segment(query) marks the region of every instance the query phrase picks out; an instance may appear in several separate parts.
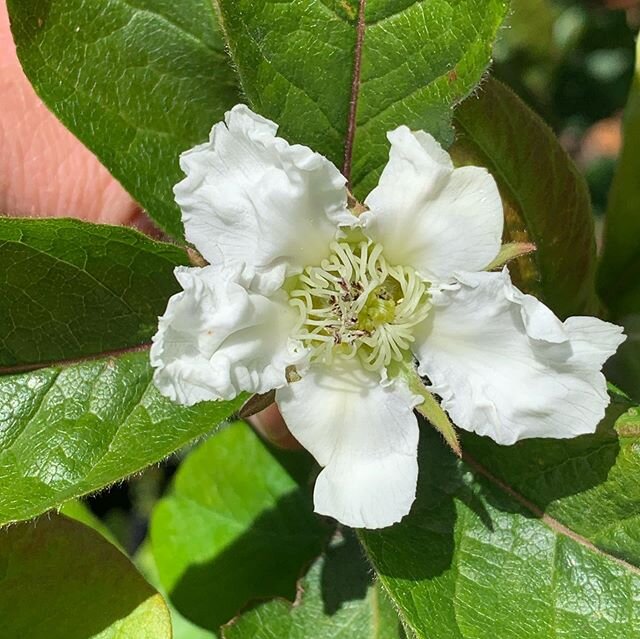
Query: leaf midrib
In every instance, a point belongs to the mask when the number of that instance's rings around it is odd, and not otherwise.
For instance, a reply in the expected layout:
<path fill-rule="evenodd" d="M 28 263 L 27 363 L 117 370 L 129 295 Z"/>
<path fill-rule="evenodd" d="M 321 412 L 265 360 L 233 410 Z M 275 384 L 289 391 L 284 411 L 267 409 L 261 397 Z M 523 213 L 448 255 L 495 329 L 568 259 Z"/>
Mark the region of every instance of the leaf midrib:
<path fill-rule="evenodd" d="M 365 13 L 366 9 L 366 0 L 359 0 L 358 14 L 356 26 L 356 40 L 354 54 L 353 68 L 351 89 L 349 103 L 349 111 L 347 125 L 347 132 L 344 147 L 344 161 L 342 171 L 343 175 L 347 178 L 347 186 L 350 187 L 352 163 L 353 159 L 353 149 L 357 124 L 357 113 L 358 101 L 360 93 L 361 79 L 362 56 L 364 44 L 364 39 L 366 27 Z"/>
<path fill-rule="evenodd" d="M 556 544 L 559 537 L 566 537 L 586 549 L 615 563 L 633 575 L 640 576 L 640 568 L 622 559 L 603 550 L 586 538 L 580 535 L 546 513 L 542 509 L 522 495 L 512 487 L 494 475 L 474 458 L 468 454 L 463 452 L 462 457 L 463 462 L 477 475 L 479 475 L 506 494 L 532 514 L 539 520 L 552 530 L 556 537 Z M 425 635 L 420 632 L 404 609 L 397 603 L 394 594 L 394 587 L 388 583 L 386 576 L 376 571 L 378 579 L 396 605 L 396 609 L 403 622 L 413 632 L 416 637 L 427 639 Z M 375 567 L 375 562 L 372 561 L 366 543 L 360 535 L 358 535 L 362 546 L 369 560 Z M 455 621 L 458 632 L 463 635 L 456 616 Z"/>
<path fill-rule="evenodd" d="M 30 372 L 46 368 L 63 368 L 107 358 L 114 358 L 133 353 L 149 350 L 151 347 L 151 342 L 146 342 L 134 346 L 102 352 L 81 357 L 59 360 L 54 360 L 43 362 L 39 362 L 0 367 L 0 376 Z"/>

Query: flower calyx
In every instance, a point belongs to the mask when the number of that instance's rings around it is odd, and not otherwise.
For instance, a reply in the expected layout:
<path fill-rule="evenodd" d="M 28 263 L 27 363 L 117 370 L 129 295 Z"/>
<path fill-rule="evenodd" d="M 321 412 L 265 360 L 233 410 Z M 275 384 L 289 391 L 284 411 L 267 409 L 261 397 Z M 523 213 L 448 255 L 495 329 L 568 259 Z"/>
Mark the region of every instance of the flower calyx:
<path fill-rule="evenodd" d="M 462 451 L 460 443 L 455 427 L 447 414 L 433 394 L 426 388 L 423 380 L 418 373 L 413 361 L 406 359 L 402 362 L 396 363 L 388 370 L 389 378 L 401 377 L 414 394 L 422 398 L 422 402 L 415 406 L 415 410 L 429 422 L 442 436 L 447 444 L 458 457 L 462 458 Z"/>

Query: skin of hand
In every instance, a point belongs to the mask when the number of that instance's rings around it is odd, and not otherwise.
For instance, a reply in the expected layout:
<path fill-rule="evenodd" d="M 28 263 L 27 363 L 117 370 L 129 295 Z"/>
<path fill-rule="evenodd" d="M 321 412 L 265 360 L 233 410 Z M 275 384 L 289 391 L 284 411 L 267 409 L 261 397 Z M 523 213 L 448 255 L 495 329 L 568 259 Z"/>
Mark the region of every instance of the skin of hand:
<path fill-rule="evenodd" d="M 97 223 L 135 226 L 144 232 L 155 235 L 157 231 L 136 202 L 110 174 L 94 155 L 64 127 L 39 99 L 20 67 L 11 33 L 5 0 L 0 0 L 0 215 L 35 217 L 74 217 Z M 275 404 L 249 419 L 254 427 L 271 442 L 283 448 L 300 448 L 287 428 Z"/>
<path fill-rule="evenodd" d="M 35 93 L 20 66 L 10 30 L 5 0 L 0 0 L 0 214 L 15 216 L 57 217 L 70 216 L 101 223 L 145 225 L 141 209 L 100 163 L 48 110 Z"/>

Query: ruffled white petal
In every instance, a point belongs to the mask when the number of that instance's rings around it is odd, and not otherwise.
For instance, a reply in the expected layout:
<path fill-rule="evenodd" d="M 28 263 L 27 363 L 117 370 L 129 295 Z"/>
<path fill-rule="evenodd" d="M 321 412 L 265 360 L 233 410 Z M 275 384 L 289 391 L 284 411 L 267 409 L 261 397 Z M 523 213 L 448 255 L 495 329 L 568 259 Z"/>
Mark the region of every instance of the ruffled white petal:
<path fill-rule="evenodd" d="M 267 288 L 272 290 L 278 286 L 284 276 L 298 272 L 305 266 L 318 264 L 329 253 L 329 245 L 336 234 L 338 225 L 352 225 L 358 221 L 347 209 L 346 181 L 335 166 L 323 156 L 302 145 L 291 145 L 283 139 L 276 137 L 277 125 L 253 112 L 244 105 L 238 105 L 225 115 L 225 121 L 214 125 L 209 142 L 182 154 L 180 164 L 187 177 L 174 188 L 175 198 L 182 210 L 186 236 L 210 263 L 231 266 L 237 263 L 245 264 L 245 276 L 259 275 Z"/>
<path fill-rule="evenodd" d="M 415 498 L 418 469 L 417 461 L 418 427 L 412 408 L 422 400 L 410 392 L 404 382 L 398 380 L 381 383 L 379 375 L 364 371 L 357 359 L 335 362 L 330 367 L 313 364 L 302 380 L 276 391 L 276 401 L 292 433 L 324 468 L 317 479 L 314 494 L 315 510 L 352 527 L 381 528 L 397 522 L 408 513 Z"/>
<path fill-rule="evenodd" d="M 519 291 L 513 286 L 506 269 L 501 273 L 464 273 L 456 285 L 434 293 L 431 314 L 416 335 L 415 353 L 420 362 L 419 372 L 430 379 L 433 391 L 441 396 L 443 405 L 458 426 L 491 438 L 501 444 L 511 444 L 521 439 L 536 437 L 569 438 L 594 431 L 603 416 L 609 400 L 601 367 L 625 339 L 621 328 L 592 317 L 571 317 L 563 323 L 540 301 Z"/>
<path fill-rule="evenodd" d="M 367 236 L 383 245 L 386 256 L 390 263 L 411 266 L 430 281 L 447 281 L 457 271 L 476 271 L 484 269 L 496 256 L 500 249 L 503 226 L 503 208 L 495 180 L 484 168 L 476 167 L 453 168 L 450 158 L 433 137 L 422 131 L 412 132 L 404 125 L 387 134 L 391 145 L 389 160 L 382 174 L 379 184 L 369 195 L 365 201 L 370 210 L 360 217 Z"/>
<path fill-rule="evenodd" d="M 154 382 L 162 394 L 184 405 L 191 405 L 204 400 L 231 399 L 243 391 L 262 393 L 286 384 L 285 368 L 292 364 L 303 364 L 307 352 L 288 338 L 297 316 L 287 303 L 285 293 L 279 292 L 270 298 L 248 291 L 241 283 L 239 271 L 209 266 L 204 268 L 176 267 L 175 274 L 184 291 L 171 297 L 164 315 L 160 318 L 158 333 L 154 336 L 150 356 L 151 364 L 155 368 Z"/>

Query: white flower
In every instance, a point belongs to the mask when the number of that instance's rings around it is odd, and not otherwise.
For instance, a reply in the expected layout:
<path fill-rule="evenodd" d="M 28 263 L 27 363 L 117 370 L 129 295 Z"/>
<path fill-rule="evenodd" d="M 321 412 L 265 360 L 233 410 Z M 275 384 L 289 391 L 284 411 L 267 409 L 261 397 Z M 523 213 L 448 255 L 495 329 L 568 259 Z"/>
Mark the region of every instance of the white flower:
<path fill-rule="evenodd" d="M 413 408 L 421 409 L 446 432 L 447 418 L 419 380 L 421 376 L 457 425 L 508 445 L 528 437 L 570 437 L 594 431 L 609 401 L 601 366 L 624 339 L 621 328 L 591 317 L 573 317 L 562 323 L 544 304 L 512 286 L 508 272 L 484 272 L 500 253 L 503 224 L 502 205 L 494 179 L 483 167 L 454 168 L 449 156 L 429 134 L 402 126 L 388 134 L 391 155 L 378 184 L 365 201 L 367 211 L 358 216 L 348 209 L 345 179 L 325 157 L 276 137 L 277 126 L 239 104 L 213 127 L 210 141 L 182 155 L 181 166 L 188 177 L 174 188 L 188 238 L 211 265 L 204 268 L 176 268 L 176 275 L 184 290 L 171 298 L 150 352 L 157 386 L 163 394 L 184 405 L 276 389 L 276 401 L 292 433 L 323 467 L 313 493 L 316 511 L 355 527 L 379 528 L 397 522 L 410 510 L 416 491 L 418 426 Z"/>

